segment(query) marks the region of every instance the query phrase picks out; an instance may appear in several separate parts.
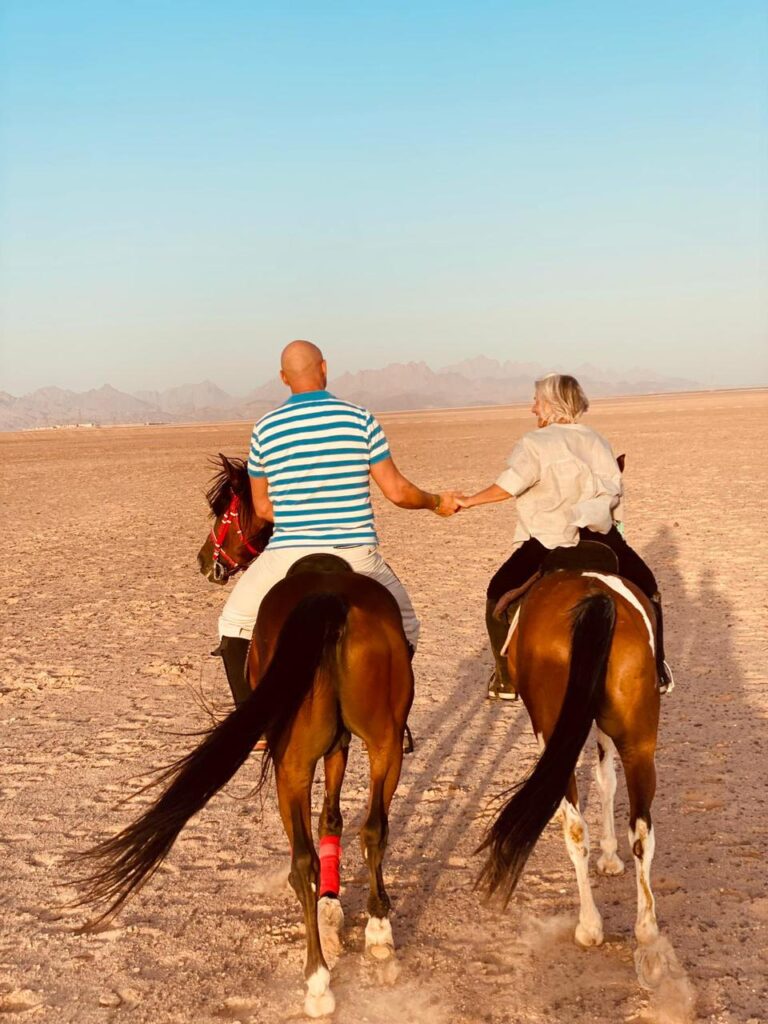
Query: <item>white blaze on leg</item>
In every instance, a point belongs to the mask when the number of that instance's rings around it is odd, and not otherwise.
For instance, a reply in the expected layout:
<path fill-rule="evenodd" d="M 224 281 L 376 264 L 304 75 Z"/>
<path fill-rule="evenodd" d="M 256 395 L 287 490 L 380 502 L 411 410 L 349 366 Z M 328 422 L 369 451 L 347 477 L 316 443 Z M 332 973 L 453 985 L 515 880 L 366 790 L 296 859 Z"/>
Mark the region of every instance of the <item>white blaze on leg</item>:
<path fill-rule="evenodd" d="M 655 903 L 650 882 L 650 872 L 655 849 L 655 838 L 653 829 L 644 819 L 638 818 L 634 829 L 629 829 L 629 840 L 635 860 L 638 901 L 638 911 L 635 932 L 638 943 L 648 943 L 654 941 L 659 934 L 655 911 Z"/>
<path fill-rule="evenodd" d="M 624 864 L 617 854 L 617 842 L 615 828 L 614 802 L 617 783 L 615 764 L 615 746 L 612 739 L 596 727 L 597 741 L 603 752 L 603 758 L 598 757 L 595 767 L 595 778 L 601 798 L 602 812 L 602 836 L 600 842 L 602 853 L 597 862 L 598 872 L 608 875 L 617 875 L 623 872 Z"/>
<path fill-rule="evenodd" d="M 576 941 L 583 946 L 599 945 L 603 940 L 602 920 L 593 898 L 588 873 L 589 837 L 587 825 L 578 808 L 576 808 L 565 797 L 559 806 L 567 851 L 575 869 L 580 900 L 580 913 L 575 935 Z"/>
<path fill-rule="evenodd" d="M 304 1006 L 306 1014 L 310 1017 L 315 1018 L 331 1015 L 335 1008 L 335 999 L 330 989 L 330 972 L 324 967 L 320 967 L 306 980 L 307 990 Z"/>

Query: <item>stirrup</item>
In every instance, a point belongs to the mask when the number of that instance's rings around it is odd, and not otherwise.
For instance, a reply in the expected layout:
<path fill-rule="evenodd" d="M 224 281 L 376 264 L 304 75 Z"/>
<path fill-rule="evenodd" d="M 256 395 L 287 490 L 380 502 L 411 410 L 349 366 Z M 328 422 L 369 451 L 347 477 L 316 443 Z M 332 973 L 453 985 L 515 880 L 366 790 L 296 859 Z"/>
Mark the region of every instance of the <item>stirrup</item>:
<path fill-rule="evenodd" d="M 413 753 L 415 748 L 412 734 L 410 729 L 406 722 L 403 739 L 403 754 L 408 755 Z"/>
<path fill-rule="evenodd" d="M 659 692 L 663 695 L 667 695 L 674 691 L 675 685 L 674 676 L 668 663 L 665 659 L 662 666 L 662 670 L 659 676 Z"/>
<path fill-rule="evenodd" d="M 494 700 L 498 699 L 498 690 L 496 684 L 496 672 L 495 668 L 491 672 L 488 680 L 487 699 L 490 700 Z"/>
<path fill-rule="evenodd" d="M 494 667 L 489 678 L 488 686 L 487 699 L 492 700 L 500 699 L 507 701 L 519 701 L 519 695 L 516 690 L 505 687 L 503 682 L 497 686 L 497 674 Z"/>

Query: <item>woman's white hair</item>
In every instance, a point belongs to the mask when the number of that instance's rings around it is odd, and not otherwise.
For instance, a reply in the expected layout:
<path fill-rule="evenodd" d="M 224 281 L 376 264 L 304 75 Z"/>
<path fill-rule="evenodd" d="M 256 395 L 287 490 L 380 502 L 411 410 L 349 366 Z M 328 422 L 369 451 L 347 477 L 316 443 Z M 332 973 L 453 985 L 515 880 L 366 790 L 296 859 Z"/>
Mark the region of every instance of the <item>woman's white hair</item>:
<path fill-rule="evenodd" d="M 543 419 L 548 423 L 574 423 L 589 407 L 589 402 L 577 379 L 568 375 L 553 373 L 535 381 L 535 393 L 539 401 Z"/>

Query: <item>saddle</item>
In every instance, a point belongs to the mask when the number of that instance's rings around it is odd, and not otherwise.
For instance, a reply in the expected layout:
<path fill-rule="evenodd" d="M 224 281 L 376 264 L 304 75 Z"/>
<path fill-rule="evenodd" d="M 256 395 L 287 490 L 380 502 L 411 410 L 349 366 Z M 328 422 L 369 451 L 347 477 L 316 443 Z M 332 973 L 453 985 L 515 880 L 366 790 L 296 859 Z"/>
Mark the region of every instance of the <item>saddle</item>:
<path fill-rule="evenodd" d="M 541 568 L 519 587 L 505 593 L 498 601 L 492 614 L 498 619 L 505 618 L 507 611 L 512 604 L 520 600 L 537 581 L 544 576 L 556 571 L 563 570 L 580 572 L 589 571 L 611 574 L 618 574 L 618 559 L 615 553 L 608 545 L 594 541 L 583 540 L 573 547 L 558 547 L 552 550 L 546 555 Z"/>
<path fill-rule="evenodd" d="M 343 572 L 353 572 L 352 568 L 346 560 L 336 555 L 325 553 L 314 553 L 302 557 L 293 564 L 286 573 L 286 577 L 309 572 L 329 574 Z"/>

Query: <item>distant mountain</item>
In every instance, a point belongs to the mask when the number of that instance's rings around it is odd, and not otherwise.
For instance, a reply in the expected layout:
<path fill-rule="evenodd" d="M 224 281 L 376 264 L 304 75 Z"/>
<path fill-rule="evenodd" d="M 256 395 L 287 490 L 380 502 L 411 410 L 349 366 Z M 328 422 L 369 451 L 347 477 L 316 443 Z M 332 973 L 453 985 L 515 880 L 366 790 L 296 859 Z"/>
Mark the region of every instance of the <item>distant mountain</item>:
<path fill-rule="evenodd" d="M 183 416 L 188 413 L 194 414 L 202 410 L 224 409 L 237 403 L 235 399 L 208 379 L 199 384 L 177 386 L 164 391 L 140 391 L 135 393 L 135 397 L 157 407 L 163 411 L 175 416 Z"/>
<path fill-rule="evenodd" d="M 100 425 L 157 422 L 215 422 L 225 420 L 253 421 L 285 399 L 288 392 L 277 378 L 238 399 L 208 380 L 196 385 L 185 385 L 161 391 L 143 391 L 131 396 L 108 385 L 81 393 L 48 386 L 19 398 L 0 391 L 0 430 L 4 431 L 87 423 Z M 392 364 L 382 368 L 343 374 L 330 382 L 329 388 L 341 397 L 379 411 L 483 405 L 504 405 L 526 402 L 531 398 L 534 379 L 549 369 L 533 363 L 500 362 L 482 355 L 435 371 L 424 362 Z M 686 379 L 661 377 L 639 369 L 618 373 L 605 372 L 587 364 L 574 371 L 590 396 L 601 397 L 702 389 L 697 383 Z"/>
<path fill-rule="evenodd" d="M 110 424 L 115 423 L 141 423 L 166 418 L 159 408 L 105 384 L 100 388 L 82 392 L 75 392 L 55 387 L 44 387 L 22 397 L 0 403 L 0 430 L 15 430 L 66 425 L 78 423 Z"/>
<path fill-rule="evenodd" d="M 506 361 L 502 363 L 497 360 L 482 355 L 467 359 L 444 368 L 444 372 L 455 372 L 471 380 L 482 380 L 501 377 L 505 379 L 525 379 L 530 383 L 534 378 L 541 375 L 543 371 L 540 363 Z"/>
<path fill-rule="evenodd" d="M 529 363 L 501 362 L 482 356 L 435 371 L 424 363 L 392 364 L 382 369 L 342 375 L 331 382 L 331 389 L 341 396 L 377 410 L 400 410 L 416 408 L 436 408 L 481 405 L 504 405 L 529 401 L 532 397 L 534 380 L 552 369 Z M 698 390 L 701 386 L 690 380 L 663 377 L 640 371 L 633 371 L 631 379 L 601 375 L 590 367 L 588 374 L 576 374 L 588 395 L 599 397 L 677 391 Z"/>
<path fill-rule="evenodd" d="M 266 403 L 272 405 L 283 400 L 286 395 L 286 389 L 281 380 L 276 376 L 271 380 L 260 386 L 247 394 L 244 401 L 254 403 Z"/>

